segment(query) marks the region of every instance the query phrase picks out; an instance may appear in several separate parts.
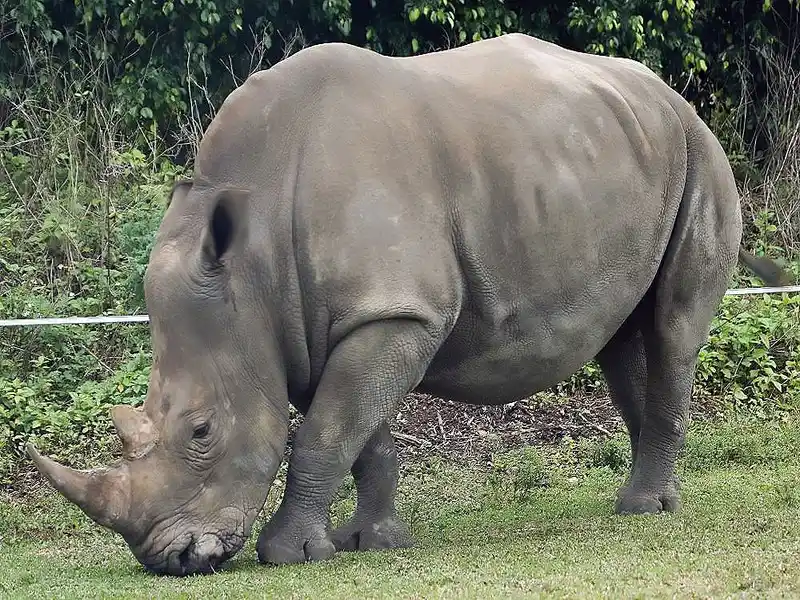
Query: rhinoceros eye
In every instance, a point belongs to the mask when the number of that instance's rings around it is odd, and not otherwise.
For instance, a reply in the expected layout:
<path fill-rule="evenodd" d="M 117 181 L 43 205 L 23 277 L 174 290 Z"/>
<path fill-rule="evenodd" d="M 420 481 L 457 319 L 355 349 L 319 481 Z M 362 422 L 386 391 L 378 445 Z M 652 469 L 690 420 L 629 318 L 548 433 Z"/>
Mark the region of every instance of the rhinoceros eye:
<path fill-rule="evenodd" d="M 205 422 L 201 424 L 194 427 L 193 432 L 193 439 L 200 439 L 204 438 L 208 435 L 209 431 L 209 423 Z"/>

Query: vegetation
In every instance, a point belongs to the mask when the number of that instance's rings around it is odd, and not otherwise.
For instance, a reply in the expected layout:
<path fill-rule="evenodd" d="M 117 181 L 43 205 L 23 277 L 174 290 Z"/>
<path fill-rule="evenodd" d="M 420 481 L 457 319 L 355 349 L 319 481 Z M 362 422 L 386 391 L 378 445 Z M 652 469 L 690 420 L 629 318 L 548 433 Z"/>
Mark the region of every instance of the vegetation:
<path fill-rule="evenodd" d="M 151 4 L 128 0 L 85 0 L 68 3 L 45 0 L 0 0 L 0 318 L 144 312 L 142 277 L 170 183 L 191 168 L 192 153 L 221 99 L 253 70 L 266 67 L 309 44 L 339 39 L 388 54 L 411 55 L 513 31 L 529 32 L 573 48 L 636 58 L 651 66 L 695 104 L 725 145 L 742 188 L 747 247 L 780 259 L 798 277 L 800 271 L 800 1 L 747 0 L 696 2 L 692 0 L 582 0 L 537 3 L 533 12 L 518 0 L 333 0 L 285 3 L 277 0 L 182 0 Z M 149 332 L 144 325 L 106 326 L 0 329 L 0 485 L 17 485 L 31 466 L 23 454 L 24 442 L 32 438 L 42 450 L 74 466 L 96 465 L 118 450 L 107 413 L 110 404 L 143 401 L 150 368 Z M 800 297 L 786 296 L 726 298 L 715 321 L 710 342 L 701 354 L 695 394 L 712 415 L 738 415 L 766 423 L 790 420 L 800 404 Z M 604 395 L 605 388 L 596 365 L 591 364 L 553 393 Z M 637 522 L 600 521 L 589 521 L 611 533 L 644 531 Z M 80 536 L 57 550 L 80 561 L 92 545 Z M 743 476 L 735 469 L 708 480 L 695 478 L 697 488 L 726 489 L 726 478 Z M 524 476 L 538 485 L 550 480 L 536 460 Z M 758 280 L 739 272 L 731 285 L 758 285 Z M 471 561 L 469 551 L 460 557 L 440 553 L 442 563 Z M 757 478 L 786 477 L 793 463 Z M 12 503 L 3 517 L 16 526 L 18 504 Z M 124 556 L 101 536 L 117 566 Z M 710 519 L 715 506 L 709 498 L 699 518 Z M 593 507 L 595 501 L 579 494 L 575 506 Z M 33 569 L 39 546 L 33 544 L 26 563 Z M 75 513 L 61 506 L 57 513 L 75 523 Z M 356 569 L 350 558 L 330 569 Z M 440 521 L 454 532 L 464 523 Z M 369 558 L 372 564 L 390 568 L 383 558 Z M 424 555 L 408 554 L 410 567 Z M 525 540 L 518 541 L 514 551 L 525 552 Z M 545 494 L 563 494 L 544 484 Z M 446 575 L 432 570 L 431 582 Z M 590 475 L 585 486 L 601 485 Z M 639 574 L 656 564 L 644 562 Z"/>
<path fill-rule="evenodd" d="M 75 507 L 49 491 L 26 496 L 0 495 L 0 538 L 14 551 L 0 553 L 0 592 L 19 598 L 169 597 L 392 598 L 514 597 L 649 598 L 679 595 L 687 597 L 791 597 L 800 593 L 800 496 L 795 484 L 800 473 L 800 424 L 794 421 L 782 426 L 731 422 L 722 427 L 696 427 L 690 434 L 680 468 L 685 504 L 682 512 L 658 517 L 613 517 L 613 493 L 623 479 L 627 464 L 618 451 L 627 442 L 622 434 L 606 441 L 580 442 L 565 440 L 557 447 L 495 454 L 488 465 L 469 467 L 432 459 L 405 467 L 400 492 L 400 510 L 418 540 L 415 549 L 378 553 L 340 554 L 328 563 L 272 568 L 256 564 L 254 544 L 260 522 L 244 550 L 213 576 L 181 579 L 146 575 L 119 537 L 93 525 Z M 334 522 L 341 522 L 353 507 L 354 493 L 349 486 L 334 504 Z M 266 514 L 275 509 L 278 495 L 271 496 Z"/>

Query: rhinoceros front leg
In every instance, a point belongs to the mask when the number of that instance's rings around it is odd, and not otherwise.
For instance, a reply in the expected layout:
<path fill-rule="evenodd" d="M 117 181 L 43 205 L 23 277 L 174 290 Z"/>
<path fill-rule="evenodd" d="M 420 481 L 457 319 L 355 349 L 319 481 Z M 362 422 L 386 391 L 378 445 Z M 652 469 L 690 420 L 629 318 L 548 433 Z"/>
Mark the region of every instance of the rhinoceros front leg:
<path fill-rule="evenodd" d="M 412 545 L 412 539 L 407 528 L 397 515 L 395 505 L 395 500 L 398 478 L 398 463 L 395 445 L 387 422 L 370 438 L 351 470 L 355 481 L 357 493 L 357 503 L 355 513 L 348 523 L 334 531 L 332 538 L 336 549 L 345 551 L 382 549 L 408 547 Z"/>
<path fill-rule="evenodd" d="M 368 443 L 383 427 L 404 395 L 418 384 L 439 345 L 419 320 L 393 320 L 370 323 L 351 333 L 336 345 L 326 364 L 318 387 L 304 421 L 296 435 L 290 459 L 285 492 L 280 507 L 261 531 L 257 544 L 258 557 L 262 563 L 279 564 L 327 559 L 335 553 L 335 547 L 330 531 L 329 510 L 335 492 Z M 381 465 L 376 453 L 367 451 L 367 462 L 374 466 Z M 373 508 L 377 508 L 380 489 L 373 499 Z M 381 520 L 377 525 L 390 526 L 386 519 Z M 367 475 L 367 481 L 377 481 L 376 477 Z"/>

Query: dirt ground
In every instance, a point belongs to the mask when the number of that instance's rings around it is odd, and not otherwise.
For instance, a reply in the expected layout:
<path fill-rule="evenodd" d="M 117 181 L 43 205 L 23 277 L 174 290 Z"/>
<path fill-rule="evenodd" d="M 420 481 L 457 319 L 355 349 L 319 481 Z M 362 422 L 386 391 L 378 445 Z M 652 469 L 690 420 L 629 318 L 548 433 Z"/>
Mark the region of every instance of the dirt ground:
<path fill-rule="evenodd" d="M 401 403 L 391 426 L 401 462 L 433 455 L 462 462 L 482 462 L 493 452 L 529 445 L 546 445 L 556 443 L 567 435 L 575 439 L 598 436 L 609 436 L 624 429 L 624 424 L 615 408 L 607 397 L 576 396 L 564 398 L 540 400 L 532 398 L 505 405 L 491 406 L 479 406 L 444 400 L 421 393 L 410 393 Z M 303 418 L 295 415 L 290 431 L 289 446 L 294 435 Z"/>
<path fill-rule="evenodd" d="M 554 445 L 567 435 L 576 440 L 593 437 L 607 437 L 626 430 L 623 420 L 607 395 L 586 395 L 534 397 L 506 405 L 490 406 L 479 406 L 444 400 L 422 393 L 410 393 L 400 404 L 392 429 L 401 462 L 433 455 L 462 462 L 484 462 L 491 453 L 531 445 Z M 692 406 L 692 420 L 714 418 L 714 402 L 694 399 Z M 301 421 L 301 417 L 295 417 L 290 432 L 290 442 Z"/>
<path fill-rule="evenodd" d="M 409 394 L 400 407 L 393 429 L 401 459 L 414 455 L 435 453 L 450 458 L 481 460 L 487 452 L 524 446 L 556 443 L 567 435 L 577 438 L 611 435 L 625 426 L 609 398 L 579 396 L 543 402 L 529 399 L 506 405 L 492 406 L 477 406 L 443 400 L 423 394 Z"/>

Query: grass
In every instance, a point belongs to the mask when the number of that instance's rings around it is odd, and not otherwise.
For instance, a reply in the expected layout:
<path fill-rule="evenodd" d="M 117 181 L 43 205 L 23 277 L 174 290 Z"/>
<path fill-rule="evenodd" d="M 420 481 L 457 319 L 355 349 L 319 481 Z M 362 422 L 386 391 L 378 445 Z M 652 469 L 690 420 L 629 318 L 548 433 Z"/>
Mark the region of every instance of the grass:
<path fill-rule="evenodd" d="M 507 451 L 483 468 L 430 459 L 405 466 L 400 495 L 401 510 L 418 540 L 416 549 L 377 553 L 343 554 L 326 563 L 274 568 L 256 564 L 254 540 L 216 575 L 180 579 L 146 575 L 118 536 L 92 525 L 79 511 L 48 490 L 0 497 L 0 595 L 13 598 L 176 597 L 376 598 L 599 597 L 623 598 L 682 597 L 784 597 L 800 593 L 800 422 L 771 425 L 739 423 L 694 426 L 680 463 L 685 507 L 677 514 L 652 517 L 619 517 L 612 514 L 614 493 L 628 467 L 618 451 L 625 446 L 622 436 L 604 441 L 565 442 L 559 447 Z M 351 485 L 334 506 L 334 520 L 341 519 L 353 505 Z"/>

